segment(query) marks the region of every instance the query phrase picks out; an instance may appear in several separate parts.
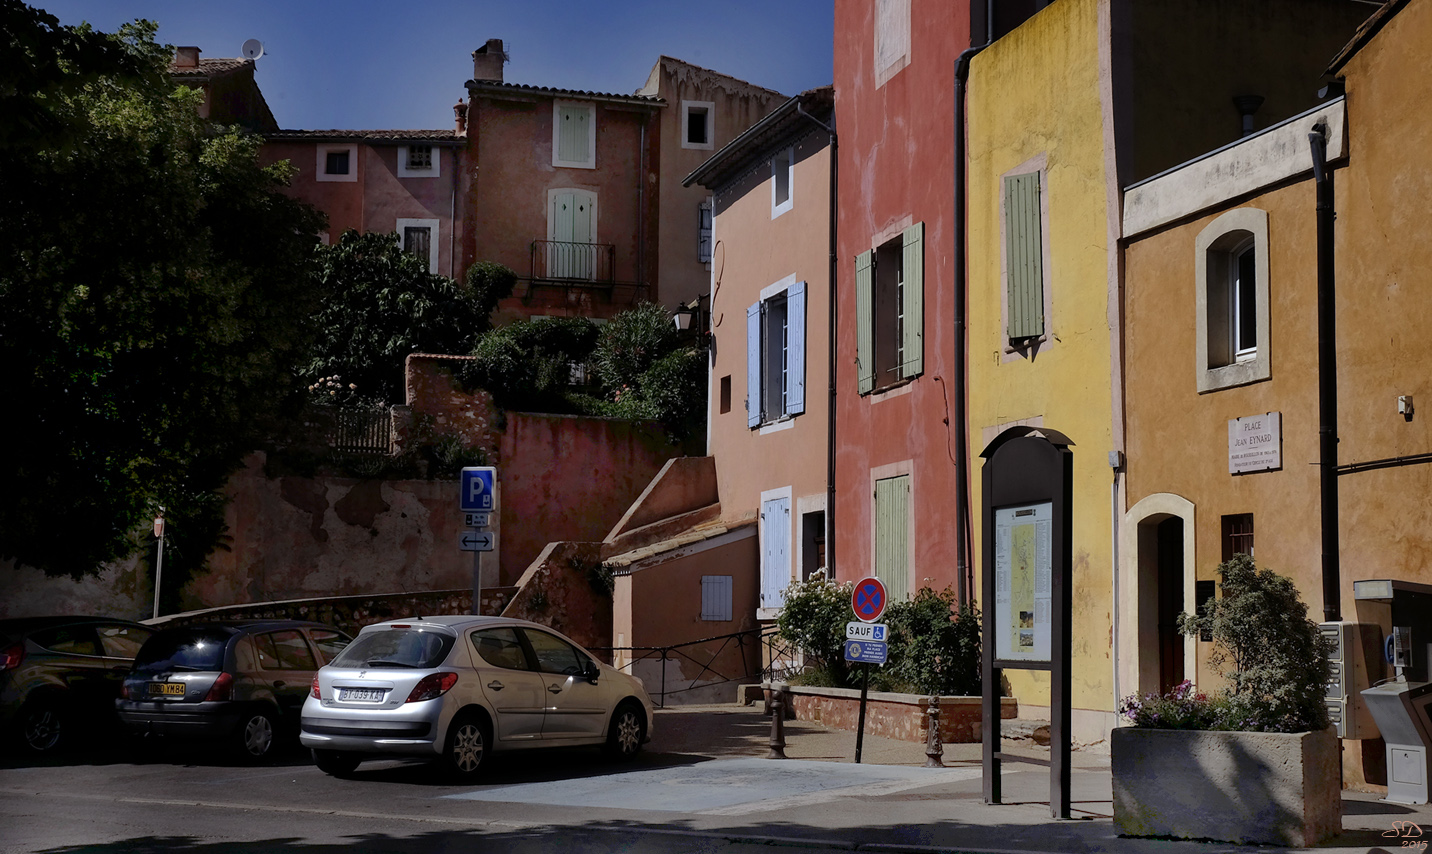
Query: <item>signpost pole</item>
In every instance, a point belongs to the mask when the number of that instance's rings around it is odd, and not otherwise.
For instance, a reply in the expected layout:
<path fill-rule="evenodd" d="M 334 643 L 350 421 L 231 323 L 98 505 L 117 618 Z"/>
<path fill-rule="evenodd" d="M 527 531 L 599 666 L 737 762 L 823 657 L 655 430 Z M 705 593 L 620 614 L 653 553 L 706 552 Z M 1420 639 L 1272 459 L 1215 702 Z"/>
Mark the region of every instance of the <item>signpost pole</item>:
<path fill-rule="evenodd" d="M 867 699 L 870 664 L 861 664 L 862 678 L 857 729 L 857 736 L 854 763 L 861 764 L 862 758 L 863 736 L 867 705 Z"/>
<path fill-rule="evenodd" d="M 482 615 L 481 596 L 482 592 L 481 577 L 482 551 L 474 551 L 472 575 L 473 600 L 472 609 L 472 615 Z"/>

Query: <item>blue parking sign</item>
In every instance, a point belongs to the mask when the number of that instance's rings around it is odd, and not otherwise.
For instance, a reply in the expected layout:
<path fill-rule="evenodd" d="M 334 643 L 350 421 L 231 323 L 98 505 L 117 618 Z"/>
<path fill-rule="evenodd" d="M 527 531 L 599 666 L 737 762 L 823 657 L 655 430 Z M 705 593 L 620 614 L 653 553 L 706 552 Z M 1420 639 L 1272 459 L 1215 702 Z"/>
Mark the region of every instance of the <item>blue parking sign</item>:
<path fill-rule="evenodd" d="M 460 491 L 460 510 L 464 512 L 490 512 L 494 510 L 496 471 L 496 467 L 468 467 L 461 470 Z"/>

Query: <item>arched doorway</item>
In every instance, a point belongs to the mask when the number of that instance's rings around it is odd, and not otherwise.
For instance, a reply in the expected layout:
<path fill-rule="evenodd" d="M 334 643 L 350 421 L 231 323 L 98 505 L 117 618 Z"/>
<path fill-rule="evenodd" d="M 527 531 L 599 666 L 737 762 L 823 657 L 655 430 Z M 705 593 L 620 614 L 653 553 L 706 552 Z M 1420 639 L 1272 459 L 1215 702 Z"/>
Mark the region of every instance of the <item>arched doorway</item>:
<path fill-rule="evenodd" d="M 1195 678 L 1195 644 L 1177 631 L 1177 614 L 1193 610 L 1194 506 L 1178 495 L 1162 493 L 1145 497 L 1127 512 L 1121 531 L 1120 579 L 1121 585 L 1119 655 L 1120 693 L 1165 693 L 1182 680 Z"/>

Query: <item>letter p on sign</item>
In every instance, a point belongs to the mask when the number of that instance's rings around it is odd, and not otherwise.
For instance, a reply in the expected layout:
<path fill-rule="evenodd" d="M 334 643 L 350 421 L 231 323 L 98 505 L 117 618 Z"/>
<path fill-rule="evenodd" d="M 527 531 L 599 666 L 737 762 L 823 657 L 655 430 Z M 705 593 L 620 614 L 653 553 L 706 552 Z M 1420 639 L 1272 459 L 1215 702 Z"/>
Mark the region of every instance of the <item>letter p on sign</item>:
<path fill-rule="evenodd" d="M 496 471 L 495 467 L 470 467 L 462 469 L 460 484 L 460 510 L 464 512 L 490 512 L 494 510 Z"/>

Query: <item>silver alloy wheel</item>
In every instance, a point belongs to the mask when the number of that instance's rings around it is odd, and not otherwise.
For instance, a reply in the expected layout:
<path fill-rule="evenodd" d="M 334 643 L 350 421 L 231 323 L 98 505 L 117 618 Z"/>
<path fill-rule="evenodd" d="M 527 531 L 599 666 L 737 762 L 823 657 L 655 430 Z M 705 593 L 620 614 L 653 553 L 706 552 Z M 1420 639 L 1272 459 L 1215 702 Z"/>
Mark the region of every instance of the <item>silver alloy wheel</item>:
<path fill-rule="evenodd" d="M 274 736 L 273 722 L 267 714 L 260 712 L 251 715 L 247 720 L 242 733 L 242 747 L 245 753 L 252 757 L 257 758 L 266 755 L 272 747 Z"/>
<path fill-rule="evenodd" d="M 634 709 L 629 707 L 622 710 L 619 714 L 616 725 L 616 747 L 621 756 L 632 756 L 640 749 L 642 734 L 642 725 L 640 717 Z"/>
<path fill-rule="evenodd" d="M 483 736 L 479 724 L 473 720 L 468 720 L 459 724 L 452 737 L 449 751 L 451 764 L 460 773 L 471 774 L 478 768 L 482 761 L 484 750 Z"/>
<path fill-rule="evenodd" d="M 46 752 L 55 749 L 62 738 L 63 726 L 58 707 L 49 702 L 39 701 L 23 717 L 23 736 L 27 747 L 37 752 Z"/>

